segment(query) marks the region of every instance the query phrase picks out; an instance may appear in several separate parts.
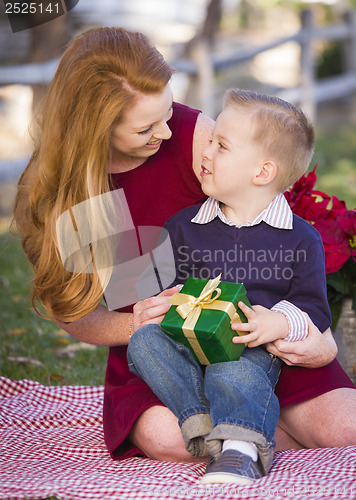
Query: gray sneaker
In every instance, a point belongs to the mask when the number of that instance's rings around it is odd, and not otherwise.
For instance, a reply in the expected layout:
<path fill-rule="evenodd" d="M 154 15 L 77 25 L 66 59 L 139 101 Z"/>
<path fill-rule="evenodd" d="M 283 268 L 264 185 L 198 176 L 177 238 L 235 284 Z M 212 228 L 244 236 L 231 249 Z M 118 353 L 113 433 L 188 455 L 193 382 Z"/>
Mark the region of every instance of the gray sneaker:
<path fill-rule="evenodd" d="M 256 462 L 255 462 L 247 455 L 235 450 L 230 450 L 228 449 L 222 453 L 220 457 L 216 460 L 212 459 L 207 466 L 205 474 L 201 479 L 201 484 L 224 483 L 232 483 L 244 485 L 250 484 L 256 480 L 262 478 L 263 476 Z"/>

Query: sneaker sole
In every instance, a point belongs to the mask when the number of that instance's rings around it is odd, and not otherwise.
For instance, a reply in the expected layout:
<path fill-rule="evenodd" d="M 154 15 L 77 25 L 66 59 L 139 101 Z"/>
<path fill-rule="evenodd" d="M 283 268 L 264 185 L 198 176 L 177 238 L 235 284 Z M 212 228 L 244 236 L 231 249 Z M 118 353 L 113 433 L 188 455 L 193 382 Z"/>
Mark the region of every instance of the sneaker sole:
<path fill-rule="evenodd" d="M 231 473 L 232 474 L 226 473 L 213 472 L 205 474 L 201 479 L 200 482 L 202 484 L 209 484 L 220 483 L 227 484 L 231 483 L 243 485 L 249 485 L 253 483 L 256 479 L 246 477 Z"/>

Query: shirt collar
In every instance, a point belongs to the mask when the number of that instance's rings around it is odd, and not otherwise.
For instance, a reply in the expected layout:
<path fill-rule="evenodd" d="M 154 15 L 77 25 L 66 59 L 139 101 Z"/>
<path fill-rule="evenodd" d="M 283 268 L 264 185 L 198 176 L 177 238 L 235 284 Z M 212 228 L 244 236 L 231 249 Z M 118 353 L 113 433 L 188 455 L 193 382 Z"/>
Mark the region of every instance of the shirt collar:
<path fill-rule="evenodd" d="M 293 214 L 283 194 L 279 193 L 272 201 L 254 220 L 238 226 L 233 222 L 227 218 L 221 209 L 218 200 L 209 197 L 200 208 L 198 212 L 191 222 L 199 224 L 205 224 L 219 217 L 222 222 L 230 226 L 241 227 L 248 227 L 256 225 L 263 221 L 273 227 L 281 229 L 293 229 Z"/>

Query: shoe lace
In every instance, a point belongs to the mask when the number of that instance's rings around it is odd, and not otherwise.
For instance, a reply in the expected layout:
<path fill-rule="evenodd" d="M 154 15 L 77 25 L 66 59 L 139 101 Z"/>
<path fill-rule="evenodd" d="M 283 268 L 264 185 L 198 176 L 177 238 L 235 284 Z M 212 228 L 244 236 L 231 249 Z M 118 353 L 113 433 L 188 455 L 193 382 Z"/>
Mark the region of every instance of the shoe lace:
<path fill-rule="evenodd" d="M 240 455 L 239 455 L 222 454 L 219 459 L 219 466 L 234 467 L 240 467 L 242 466 L 244 462 L 244 458 Z"/>

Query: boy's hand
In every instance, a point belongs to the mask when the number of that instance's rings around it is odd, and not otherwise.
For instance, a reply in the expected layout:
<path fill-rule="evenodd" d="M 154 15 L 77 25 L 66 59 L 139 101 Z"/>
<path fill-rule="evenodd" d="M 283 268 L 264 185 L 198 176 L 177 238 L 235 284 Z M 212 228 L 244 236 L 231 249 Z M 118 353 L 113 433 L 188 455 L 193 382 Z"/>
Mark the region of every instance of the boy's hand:
<path fill-rule="evenodd" d="M 289 333 L 289 327 L 287 319 L 282 313 L 269 310 L 269 309 L 259 305 L 252 306 L 252 309 L 240 301 L 238 305 L 247 318 L 248 322 L 246 323 L 234 323 L 231 325 L 232 329 L 244 332 L 251 332 L 243 335 L 232 338 L 233 343 L 244 343 L 249 347 L 254 347 L 287 337 Z"/>

